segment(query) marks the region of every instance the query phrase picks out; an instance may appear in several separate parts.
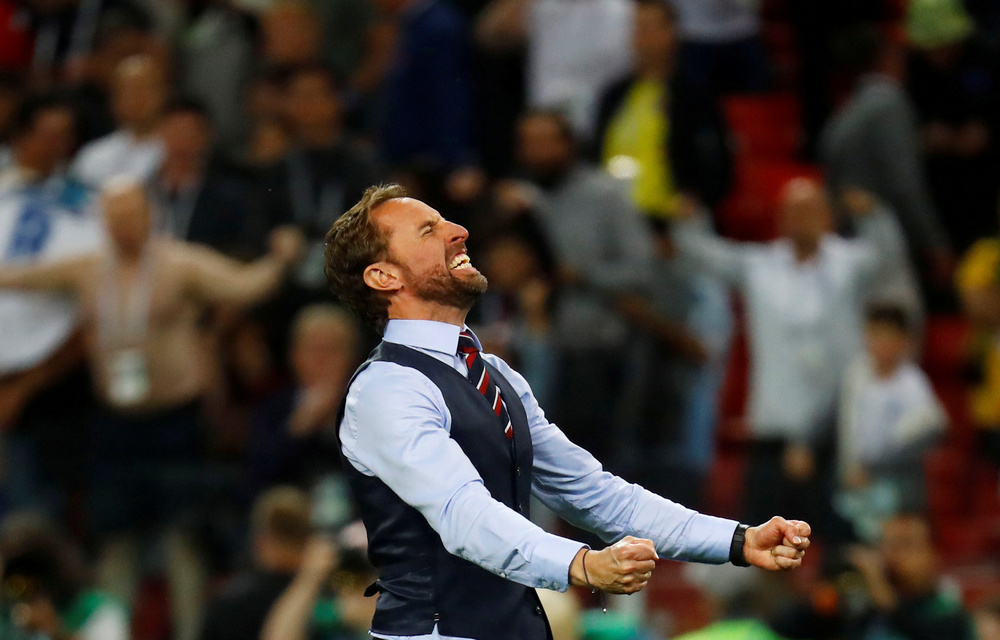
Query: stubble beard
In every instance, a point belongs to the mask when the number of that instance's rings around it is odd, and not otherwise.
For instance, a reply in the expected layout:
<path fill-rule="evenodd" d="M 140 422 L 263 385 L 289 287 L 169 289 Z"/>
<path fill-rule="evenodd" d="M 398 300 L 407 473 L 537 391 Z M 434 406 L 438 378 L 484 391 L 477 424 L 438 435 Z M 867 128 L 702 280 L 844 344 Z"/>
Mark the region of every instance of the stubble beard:
<path fill-rule="evenodd" d="M 459 309 L 467 310 L 472 308 L 476 301 L 487 291 L 488 285 L 487 277 L 478 272 L 469 277 L 456 277 L 448 272 L 443 273 L 438 271 L 422 278 L 413 280 L 412 289 L 417 296 L 424 300 Z"/>

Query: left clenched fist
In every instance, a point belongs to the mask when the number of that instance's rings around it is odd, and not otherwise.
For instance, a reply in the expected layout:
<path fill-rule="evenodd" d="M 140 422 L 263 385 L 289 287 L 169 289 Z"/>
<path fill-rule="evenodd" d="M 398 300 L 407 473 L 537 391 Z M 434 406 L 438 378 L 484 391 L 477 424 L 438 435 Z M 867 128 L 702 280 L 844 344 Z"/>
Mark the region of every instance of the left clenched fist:
<path fill-rule="evenodd" d="M 779 517 L 774 517 L 763 525 L 748 528 L 745 535 L 744 556 L 747 562 L 754 566 L 773 571 L 794 569 L 800 566 L 806 550 L 810 543 L 811 528 L 807 523 L 796 520 L 789 520 Z"/>

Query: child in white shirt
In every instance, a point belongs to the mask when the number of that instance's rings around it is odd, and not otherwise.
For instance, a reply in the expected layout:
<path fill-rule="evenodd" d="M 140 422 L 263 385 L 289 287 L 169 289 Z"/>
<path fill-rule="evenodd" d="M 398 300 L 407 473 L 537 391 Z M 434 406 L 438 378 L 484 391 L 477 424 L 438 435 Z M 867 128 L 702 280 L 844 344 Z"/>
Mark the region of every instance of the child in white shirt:
<path fill-rule="evenodd" d="M 837 455 L 838 489 L 835 501 L 836 509 L 852 523 L 861 538 L 877 538 L 882 521 L 899 511 L 922 509 L 926 498 L 923 458 L 945 429 L 946 417 L 926 375 L 912 359 L 912 332 L 907 314 L 901 307 L 890 305 L 874 305 L 867 311 L 865 332 L 866 352 L 855 359 L 847 369 L 841 388 Z"/>

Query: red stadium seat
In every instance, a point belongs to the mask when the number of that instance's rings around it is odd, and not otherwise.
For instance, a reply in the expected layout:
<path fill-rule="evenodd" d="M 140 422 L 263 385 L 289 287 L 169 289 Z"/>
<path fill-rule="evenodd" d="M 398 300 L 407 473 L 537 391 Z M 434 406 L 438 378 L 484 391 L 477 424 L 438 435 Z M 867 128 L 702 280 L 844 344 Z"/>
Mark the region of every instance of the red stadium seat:
<path fill-rule="evenodd" d="M 796 96 L 789 94 L 747 94 L 730 96 L 724 100 L 724 108 L 727 120 L 736 144 L 736 155 L 741 159 L 795 161 L 800 141 L 800 110 Z"/>

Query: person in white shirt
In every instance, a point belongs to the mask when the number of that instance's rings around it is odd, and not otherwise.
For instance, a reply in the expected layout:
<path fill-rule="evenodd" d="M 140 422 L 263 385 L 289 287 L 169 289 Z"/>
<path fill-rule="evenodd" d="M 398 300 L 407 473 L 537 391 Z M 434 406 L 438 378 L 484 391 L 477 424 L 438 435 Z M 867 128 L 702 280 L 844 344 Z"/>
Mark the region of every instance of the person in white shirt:
<path fill-rule="evenodd" d="M 747 482 L 747 518 L 775 508 L 823 519 L 829 515 L 815 512 L 824 501 L 815 498 L 820 488 L 816 451 L 822 443 L 832 416 L 841 376 L 853 354 L 860 350 L 862 318 L 870 281 L 883 261 L 902 251 L 887 213 L 868 195 L 850 191 L 843 199 L 855 217 L 862 239 L 849 240 L 832 233 L 831 207 L 820 184 L 805 178 L 795 178 L 785 186 L 781 201 L 781 239 L 768 244 L 745 244 L 723 240 L 704 232 L 704 227 L 687 220 L 678 226 L 676 238 L 680 251 L 699 266 L 738 290 L 744 299 L 751 358 L 748 422 L 753 442 Z"/>
<path fill-rule="evenodd" d="M 531 108 L 554 108 L 566 113 L 578 134 L 588 137 L 593 131 L 597 114 L 598 100 L 607 85 L 626 74 L 631 66 L 631 39 L 635 12 L 632 0 L 494 0 L 483 12 L 477 27 L 477 37 L 484 46 L 494 51 L 516 48 L 526 45 L 528 54 L 527 73 L 527 102 Z"/>
<path fill-rule="evenodd" d="M 926 505 L 923 457 L 945 429 L 946 417 L 926 375 L 912 359 L 911 321 L 902 307 L 885 304 L 868 308 L 865 332 L 866 351 L 855 358 L 845 374 L 841 389 L 836 463 L 839 489 L 835 501 L 836 508 L 854 527 L 856 534 L 869 542 L 876 539 L 885 520 L 900 511 L 917 511 Z"/>
<path fill-rule="evenodd" d="M 111 100 L 118 129 L 109 135 L 89 143 L 80 150 L 71 170 L 74 177 L 92 188 L 101 189 L 110 178 L 126 176 L 145 181 L 159 169 L 163 154 L 162 144 L 157 133 L 167 94 L 166 73 L 159 62 L 148 56 L 133 56 L 122 61 L 115 70 Z"/>
<path fill-rule="evenodd" d="M 78 478 L 83 462 L 77 451 L 87 437 L 83 415 L 90 402 L 90 382 L 85 373 L 77 304 L 70 298 L 56 293 L 0 291 L 0 429 L 2 433 L 4 474 L 2 487 L 9 506 L 49 512 L 54 516 L 62 512 L 68 490 Z M 41 264 L 98 248 L 103 237 L 87 191 L 64 176 L 62 169 L 72 150 L 76 115 L 68 104 L 53 96 L 39 95 L 28 99 L 14 116 L 11 165 L 0 173 L 0 268 Z"/>

